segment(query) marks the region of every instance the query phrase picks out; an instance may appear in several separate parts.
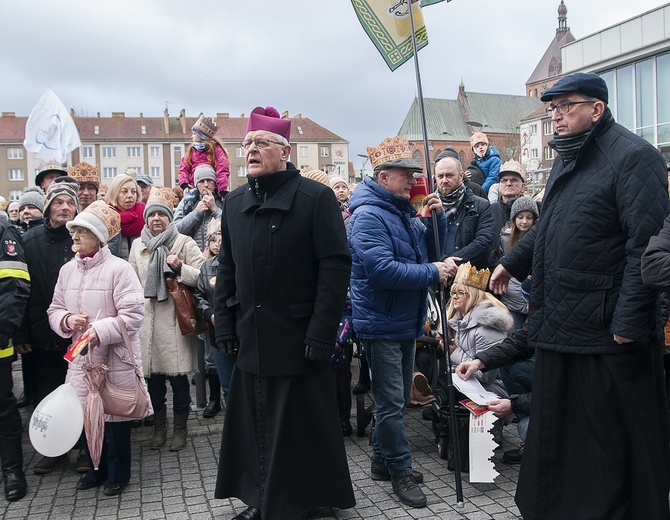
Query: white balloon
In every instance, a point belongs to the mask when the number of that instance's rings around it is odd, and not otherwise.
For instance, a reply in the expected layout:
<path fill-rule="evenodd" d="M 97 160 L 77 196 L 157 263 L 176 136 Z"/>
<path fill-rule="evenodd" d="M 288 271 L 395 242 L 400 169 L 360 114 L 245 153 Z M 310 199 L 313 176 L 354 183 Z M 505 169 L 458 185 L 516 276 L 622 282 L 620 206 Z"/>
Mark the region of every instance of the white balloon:
<path fill-rule="evenodd" d="M 64 454 L 71 450 L 81 436 L 83 425 L 83 409 L 75 390 L 70 383 L 61 385 L 42 400 L 35 409 L 30 419 L 29 436 L 33 446 L 42 456 L 56 457 Z"/>

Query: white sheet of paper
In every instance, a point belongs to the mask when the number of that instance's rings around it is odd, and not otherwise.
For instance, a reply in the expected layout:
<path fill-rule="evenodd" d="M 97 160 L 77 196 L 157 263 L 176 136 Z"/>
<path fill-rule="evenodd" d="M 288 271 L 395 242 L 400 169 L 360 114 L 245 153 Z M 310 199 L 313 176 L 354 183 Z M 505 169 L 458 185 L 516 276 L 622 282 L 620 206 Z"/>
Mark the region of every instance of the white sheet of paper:
<path fill-rule="evenodd" d="M 496 418 L 492 412 L 487 412 L 477 417 L 470 413 L 469 432 L 469 479 L 471 483 L 477 482 L 482 483 L 492 483 L 499 474 L 494 468 L 494 464 L 491 460 L 494 454 L 494 450 L 497 446 L 490 431 Z"/>
<path fill-rule="evenodd" d="M 466 381 L 461 380 L 456 374 L 453 374 L 452 378 L 454 386 L 461 392 L 477 404 L 481 405 L 485 405 L 489 402 L 500 398 L 492 392 L 486 391 L 478 380 L 472 376 Z"/>

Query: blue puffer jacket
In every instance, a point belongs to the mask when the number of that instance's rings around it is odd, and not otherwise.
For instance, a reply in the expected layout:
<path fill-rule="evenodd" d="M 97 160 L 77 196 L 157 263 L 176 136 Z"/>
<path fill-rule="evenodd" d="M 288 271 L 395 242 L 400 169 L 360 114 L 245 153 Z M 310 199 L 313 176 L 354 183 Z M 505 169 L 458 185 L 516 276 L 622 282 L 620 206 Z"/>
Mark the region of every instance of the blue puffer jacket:
<path fill-rule="evenodd" d="M 499 153 L 494 146 L 489 148 L 483 158 L 474 157 L 473 163 L 481 169 L 485 176 L 485 180 L 481 188 L 488 193 L 489 188 L 494 184 L 498 182 L 498 176 L 502 162 Z"/>
<path fill-rule="evenodd" d="M 359 185 L 351 196 L 349 209 L 352 213 L 348 229 L 348 240 L 352 255 L 351 296 L 354 329 L 358 337 L 365 339 L 381 339 L 404 340 L 418 338 L 423 330 L 427 307 L 427 287 L 439 284 L 439 275 L 436 266 L 429 262 L 428 251 L 434 256 L 434 247 L 432 219 L 411 218 L 416 213 L 410 202 L 395 196 L 368 177 Z M 440 212 L 438 222 L 442 237 L 446 228 L 445 214 Z"/>

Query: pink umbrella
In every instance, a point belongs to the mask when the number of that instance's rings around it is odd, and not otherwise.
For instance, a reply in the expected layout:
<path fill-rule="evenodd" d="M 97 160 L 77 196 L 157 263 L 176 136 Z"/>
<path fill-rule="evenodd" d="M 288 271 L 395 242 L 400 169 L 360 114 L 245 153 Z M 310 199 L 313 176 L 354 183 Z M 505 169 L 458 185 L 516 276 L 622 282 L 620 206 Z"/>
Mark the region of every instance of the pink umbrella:
<path fill-rule="evenodd" d="M 104 436 L 104 410 L 102 400 L 99 393 L 100 387 L 104 382 L 108 368 L 106 365 L 99 363 L 83 363 L 82 368 L 85 373 L 84 379 L 89 390 L 84 411 L 84 428 L 90 456 L 95 470 L 98 470 L 101 454 Z"/>

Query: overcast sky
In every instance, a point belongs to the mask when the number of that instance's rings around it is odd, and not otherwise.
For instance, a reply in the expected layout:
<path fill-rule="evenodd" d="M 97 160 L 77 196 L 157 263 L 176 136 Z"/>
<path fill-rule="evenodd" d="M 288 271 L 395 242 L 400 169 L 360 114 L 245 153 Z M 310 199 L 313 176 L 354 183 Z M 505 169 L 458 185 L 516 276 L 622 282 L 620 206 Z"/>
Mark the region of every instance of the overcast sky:
<path fill-rule="evenodd" d="M 188 2 L 172 0 L 63 0 L 57 1 L 3 0 L 0 5 L 0 110 L 25 116 L 48 87 L 79 115 L 110 115 L 113 110 L 130 116 L 161 116 L 167 104 L 171 117 L 184 108 L 189 116 L 227 112 L 234 116 L 248 114 L 253 107 L 270 105 L 292 114 L 300 113 L 350 141 L 350 159 L 358 170 L 363 160 L 356 156 L 388 136 L 396 135 L 416 94 L 415 72 L 411 60 L 392 73 L 361 27 L 349 0 L 222 0 L 207 2 Z M 468 91 L 524 95 L 524 84 L 556 33 L 558 0 L 451 0 L 423 9 L 430 43 L 419 54 L 424 97 L 455 99 L 461 77 Z M 578 39 L 666 3 L 658 0 L 566 0 L 569 28 Z"/>

